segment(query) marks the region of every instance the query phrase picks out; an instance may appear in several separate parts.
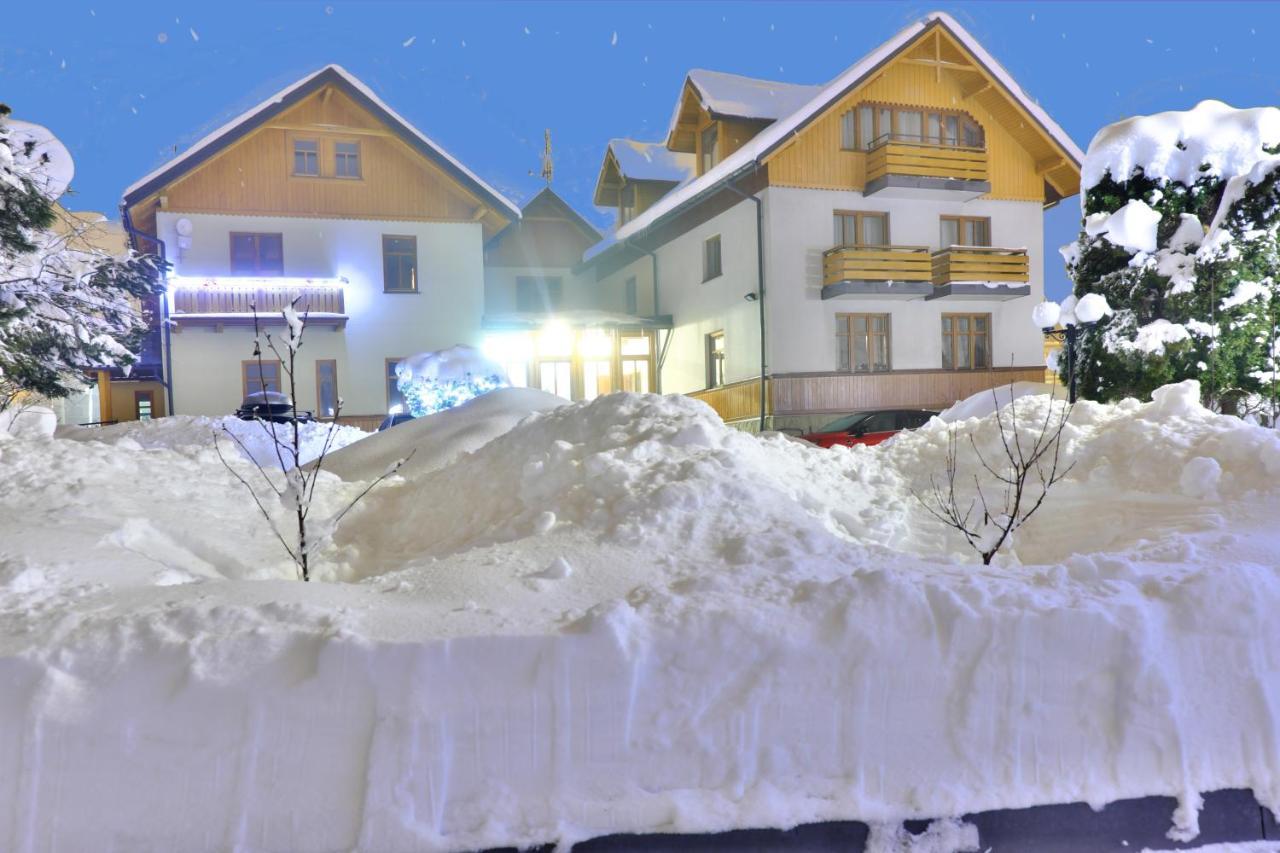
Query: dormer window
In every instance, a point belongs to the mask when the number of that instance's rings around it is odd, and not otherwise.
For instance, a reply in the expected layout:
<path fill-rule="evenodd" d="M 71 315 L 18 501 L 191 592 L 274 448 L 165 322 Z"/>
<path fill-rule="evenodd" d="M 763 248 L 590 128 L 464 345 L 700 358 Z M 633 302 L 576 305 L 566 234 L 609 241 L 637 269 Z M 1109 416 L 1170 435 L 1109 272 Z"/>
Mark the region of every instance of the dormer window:
<path fill-rule="evenodd" d="M 319 153 L 318 140 L 294 140 L 294 159 L 293 174 L 301 176 L 319 176 Z"/>
<path fill-rule="evenodd" d="M 718 134 L 716 125 L 712 124 L 702 131 L 700 140 L 701 146 L 700 163 L 702 175 L 711 170 L 717 164 L 716 151 Z"/>

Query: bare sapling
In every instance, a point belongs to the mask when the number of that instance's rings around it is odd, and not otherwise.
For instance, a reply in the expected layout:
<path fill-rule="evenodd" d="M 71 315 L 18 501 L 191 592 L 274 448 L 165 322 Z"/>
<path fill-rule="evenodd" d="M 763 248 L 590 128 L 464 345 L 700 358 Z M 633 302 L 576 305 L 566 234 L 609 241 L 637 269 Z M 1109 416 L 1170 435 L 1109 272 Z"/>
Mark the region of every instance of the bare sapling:
<path fill-rule="evenodd" d="M 219 457 L 227 469 L 248 491 L 277 540 L 297 567 L 299 577 L 304 581 L 311 580 L 312 556 L 346 514 L 377 485 L 397 473 L 413 454 L 397 461 L 370 483 L 319 530 L 311 523 L 310 518 L 314 505 L 315 490 L 340 422 L 343 400 L 338 397 L 317 456 L 308 463 L 305 459 L 297 400 L 297 357 L 303 345 L 307 312 L 298 313 L 296 298 L 282 310 L 283 336 L 279 337 L 262 328 L 256 306 L 252 306 L 255 333 L 253 355 L 258 367 L 257 372 L 261 403 L 253 409 L 253 419 L 263 429 L 278 467 L 259 460 L 237 434 L 223 425 L 221 430 L 252 463 L 266 487 L 285 507 L 288 521 L 281 523 L 271 513 L 255 488 L 224 455 L 216 432 L 214 444 Z M 270 387 L 264 367 L 264 352 L 270 352 L 278 363 L 287 392 L 287 414 L 280 418 L 281 413 L 273 410 L 270 394 L 281 389 Z"/>
<path fill-rule="evenodd" d="M 1056 395 L 1052 393 L 1042 421 L 1027 427 L 1018 418 L 1018 404 L 1010 383 L 1010 403 L 1002 410 L 996 388 L 992 389 L 1002 457 L 992 462 L 983 454 L 971 430 L 967 436 L 969 446 L 981 469 L 972 475 L 974 494 L 967 501 L 961 497 L 957 482 L 959 469 L 959 430 L 953 425 L 949 427 L 945 474 L 941 479 L 935 474 L 930 476 L 930 489 L 923 495 L 914 492 L 916 498 L 930 514 L 948 527 L 958 531 L 981 558 L 984 565 L 989 565 L 1000 550 L 1043 504 L 1051 488 L 1069 473 L 1075 463 L 1063 466 L 1061 455 L 1062 434 L 1072 411 L 1072 404 L 1057 405 Z"/>

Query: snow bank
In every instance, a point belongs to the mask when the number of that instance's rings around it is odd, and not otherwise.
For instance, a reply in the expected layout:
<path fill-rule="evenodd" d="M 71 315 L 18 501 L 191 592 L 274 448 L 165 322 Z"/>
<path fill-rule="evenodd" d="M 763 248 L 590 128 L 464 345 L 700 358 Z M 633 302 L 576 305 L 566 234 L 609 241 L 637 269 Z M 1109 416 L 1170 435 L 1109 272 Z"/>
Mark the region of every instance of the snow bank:
<path fill-rule="evenodd" d="M 15 438 L 0 445 L 0 596 L 0 801 L 0 835 L 11 849 L 462 850 L 631 831 L 705 831 L 845 818 L 882 824 L 1001 808 L 1170 794 L 1180 798 L 1173 838 L 1194 836 L 1199 791 L 1251 787 L 1266 806 L 1280 805 L 1280 635 L 1275 516 L 1280 507 L 1280 437 L 1200 408 L 1195 382 L 1162 388 L 1150 403 L 1077 404 L 1063 435 L 1070 473 L 996 566 L 983 567 L 913 500 L 946 459 L 948 425 L 937 420 L 882 447 L 826 450 L 727 429 L 701 402 L 626 393 L 537 413 L 472 452 L 392 478 L 356 508 L 317 560 L 320 576 L 350 583 L 293 583 L 240 488 L 207 448 Z M 444 444 L 465 439 L 462 421 L 486 419 L 480 402 L 434 419 Z M 325 475 L 316 496 L 324 510 L 341 505 L 363 486 Z M 991 416 L 953 424 L 990 454 L 999 441 Z M 1017 405 L 1024 427 L 1044 421 L 1048 397 L 1028 396 Z M 962 484 L 978 469 L 963 453 Z"/>
<path fill-rule="evenodd" d="M 59 437 L 82 442 L 99 442 L 113 446 L 148 449 L 212 448 L 216 435 L 224 453 L 249 458 L 265 466 L 281 467 L 274 448 L 273 434 L 286 442 L 292 439 L 291 426 L 257 421 L 244 421 L 233 416 L 215 417 L 180 415 L 144 421 L 131 421 L 97 428 L 65 427 L 58 430 Z M 320 453 L 328 438 L 331 426 L 329 422 L 312 422 L 299 425 L 303 462 L 310 462 Z M 356 427 L 340 424 L 333 428 L 329 448 L 332 453 L 366 437 L 370 434 Z"/>
<path fill-rule="evenodd" d="M 975 418 L 984 418 L 1007 406 L 1010 402 L 1027 396 L 1040 395 L 1055 395 L 1060 400 L 1064 399 L 1063 389 L 1044 383 L 1021 381 L 979 392 L 957 403 L 940 413 L 938 417 L 943 423 L 953 423 Z"/>
<path fill-rule="evenodd" d="M 411 456 L 400 472 L 405 475 L 439 469 L 509 431 L 518 423 L 533 413 L 552 409 L 567 404 L 565 400 L 537 389 L 503 388 L 490 392 L 451 409 L 403 423 L 360 442 L 340 449 L 325 460 L 325 469 L 347 480 L 370 480 L 379 476 L 397 461 Z"/>
<path fill-rule="evenodd" d="M 1130 118 L 1102 128 L 1091 141 L 1082 169 L 1081 189 L 1086 191 L 1096 185 L 1108 172 L 1117 181 L 1127 180 L 1135 169 L 1141 167 L 1149 178 L 1177 181 L 1189 186 L 1205 173 L 1200 170 L 1203 163 L 1208 166 L 1207 174 L 1217 177 L 1230 177 L 1247 174 L 1257 162 L 1271 157 L 1265 149 L 1280 145 L 1280 109 L 1273 107 L 1237 109 L 1219 101 L 1207 100 L 1188 111 L 1172 111 Z"/>

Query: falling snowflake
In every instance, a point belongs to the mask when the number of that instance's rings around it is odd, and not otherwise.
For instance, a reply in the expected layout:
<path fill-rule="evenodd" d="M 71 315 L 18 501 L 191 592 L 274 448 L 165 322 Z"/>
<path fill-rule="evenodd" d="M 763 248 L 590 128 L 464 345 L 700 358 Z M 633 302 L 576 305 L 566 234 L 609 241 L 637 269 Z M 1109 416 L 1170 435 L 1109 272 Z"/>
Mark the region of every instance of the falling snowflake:
<path fill-rule="evenodd" d="M 461 43 L 461 47 L 464 48 L 468 45 L 467 44 L 465 40 L 462 40 Z"/>
<path fill-rule="evenodd" d="M 526 25 L 523 29 L 525 35 L 530 35 L 531 33 L 530 28 Z"/>
<path fill-rule="evenodd" d="M 199 35 L 194 28 L 189 28 L 190 35 L 193 41 L 198 42 L 199 40 Z"/>
<path fill-rule="evenodd" d="M 416 35 L 410 37 L 402 43 L 402 47 L 407 48 L 411 46 L 416 40 Z"/>
<path fill-rule="evenodd" d="M 137 115 L 139 110 L 135 107 L 130 106 L 130 108 L 133 114 Z"/>
<path fill-rule="evenodd" d="M 616 31 L 613 31 L 611 39 L 611 46 L 616 46 L 618 42 L 618 35 Z"/>
<path fill-rule="evenodd" d="M 65 70 L 67 66 L 66 60 L 62 58 L 60 65 L 61 69 Z"/>
<path fill-rule="evenodd" d="M 166 32 L 161 32 L 157 34 L 156 39 L 158 43 L 163 44 L 168 41 L 168 36 Z"/>
<path fill-rule="evenodd" d="M 326 5 L 324 8 L 324 13 L 327 15 L 332 15 L 334 11 L 334 7 L 331 5 Z"/>

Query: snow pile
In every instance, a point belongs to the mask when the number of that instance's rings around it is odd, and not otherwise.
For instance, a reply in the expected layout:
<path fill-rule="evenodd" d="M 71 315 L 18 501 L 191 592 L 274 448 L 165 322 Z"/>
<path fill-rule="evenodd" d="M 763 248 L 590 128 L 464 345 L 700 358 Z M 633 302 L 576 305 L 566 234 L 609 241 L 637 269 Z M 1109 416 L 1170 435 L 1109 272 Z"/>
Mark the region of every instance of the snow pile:
<path fill-rule="evenodd" d="M 1009 405 L 1011 401 L 1029 396 L 1042 395 L 1054 395 L 1059 399 L 1063 399 L 1063 389 L 1044 383 L 1020 381 L 974 394 L 943 411 L 937 416 L 943 423 L 952 423 L 977 418 L 984 418 Z"/>
<path fill-rule="evenodd" d="M 1085 222 L 1086 233 L 1091 236 L 1102 235 L 1110 242 L 1132 253 L 1156 251 L 1157 245 L 1157 228 L 1161 218 L 1160 214 L 1141 200 L 1133 199 L 1113 213 L 1099 213 L 1090 215 Z"/>
<path fill-rule="evenodd" d="M 1115 181 L 1126 181 L 1140 167 L 1148 178 L 1173 180 L 1189 186 L 1205 174 L 1227 178 L 1249 173 L 1258 162 L 1271 156 L 1268 150 L 1280 145 L 1280 109 L 1273 107 L 1237 109 L 1217 100 L 1205 100 L 1189 111 L 1172 111 L 1130 118 L 1103 128 L 1092 139 L 1082 168 L 1081 187 L 1084 192 L 1100 182 L 1108 172 Z"/>
<path fill-rule="evenodd" d="M 96 428 L 64 427 L 58 430 L 59 437 L 82 442 L 100 442 L 111 446 L 144 449 L 212 448 L 216 437 L 225 454 L 248 458 L 266 467 L 280 468 L 275 448 L 275 437 L 287 443 L 292 441 L 292 425 L 259 421 L 245 421 L 233 416 L 216 417 L 179 415 L 164 418 L 126 422 Z M 329 452 L 337 451 L 370 435 L 365 431 L 353 426 L 315 421 L 298 425 L 303 463 L 316 459 L 328 440 Z"/>
<path fill-rule="evenodd" d="M 51 436 L 57 427 L 57 417 L 55 412 L 48 406 L 15 404 L 8 408 L 0 411 L 0 434 L 19 434 L 33 436 Z"/>
<path fill-rule="evenodd" d="M 958 431 L 962 488 L 979 470 L 968 437 L 992 460 L 1001 445 L 993 416 L 931 423 L 884 446 L 829 450 L 730 430 L 701 402 L 624 393 L 535 413 L 473 450 L 466 427 L 535 407 L 509 392 L 394 429 L 372 442 L 448 446 L 448 454 L 387 481 L 358 505 L 315 561 L 321 576 L 353 583 L 296 583 L 241 488 L 208 448 L 16 438 L 0 443 L 0 585 L 0 766 L 16 769 L 0 776 L 0 835 L 15 849 L 465 850 L 636 831 L 706 831 L 834 819 L 865 819 L 890 846 L 904 818 L 943 818 L 996 808 L 1169 794 L 1179 797 L 1171 838 L 1193 837 L 1200 791 L 1247 786 L 1268 806 L 1280 806 L 1280 685 L 1276 514 L 1280 507 L 1280 436 L 1200 408 L 1195 382 L 1160 389 L 1151 403 L 1077 404 L 1064 431 L 1063 459 L 1075 466 L 997 564 L 985 568 L 911 497 L 944 468 L 951 430 Z M 344 503 L 364 485 L 325 474 L 316 495 L 326 510 Z M 1045 421 L 1049 397 L 1023 396 L 1015 404 L 1023 430 Z M 983 849 L 972 825 L 944 821 L 929 836 Z M 353 461 L 350 476 L 380 473 L 381 458 Z"/>
<path fill-rule="evenodd" d="M 396 462 L 411 456 L 400 471 L 404 476 L 438 469 L 483 446 L 493 439 L 508 432 L 518 423 L 533 413 L 566 405 L 567 401 L 537 389 L 505 388 L 495 390 L 451 409 L 403 423 L 331 454 L 325 461 L 325 469 L 346 480 L 354 481 L 374 479 Z"/>

